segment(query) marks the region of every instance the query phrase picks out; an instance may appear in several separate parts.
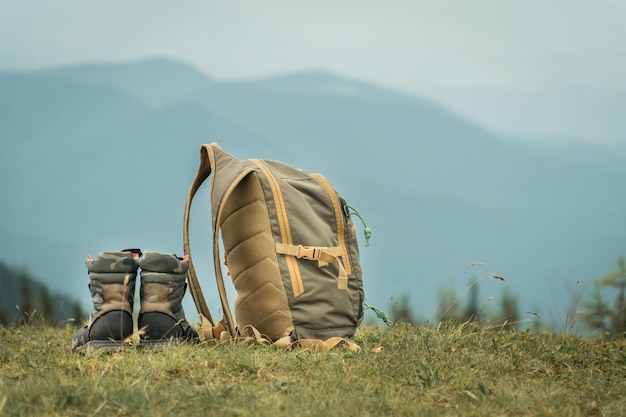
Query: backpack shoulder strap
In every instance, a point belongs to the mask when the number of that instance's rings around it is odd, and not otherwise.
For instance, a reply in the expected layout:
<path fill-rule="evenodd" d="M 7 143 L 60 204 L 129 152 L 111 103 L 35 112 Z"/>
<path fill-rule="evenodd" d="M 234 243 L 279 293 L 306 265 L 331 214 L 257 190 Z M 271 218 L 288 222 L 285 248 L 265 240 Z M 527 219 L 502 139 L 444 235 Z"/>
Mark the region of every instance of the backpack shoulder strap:
<path fill-rule="evenodd" d="M 183 247 L 185 255 L 189 256 L 190 263 L 187 277 L 191 293 L 198 312 L 203 321 L 208 320 L 211 325 L 215 325 L 212 318 L 201 288 L 198 279 L 192 259 L 191 255 L 189 239 L 189 224 L 191 204 L 194 197 L 200 187 L 203 183 L 210 175 L 215 164 L 215 158 L 213 149 L 211 145 L 203 145 L 200 152 L 200 164 L 187 196 L 186 205 L 184 213 L 183 236 Z"/>
<path fill-rule="evenodd" d="M 184 225 L 183 242 L 185 254 L 189 256 L 190 264 L 188 275 L 190 290 L 198 311 L 202 319 L 204 329 L 209 324 L 214 337 L 219 337 L 220 330 L 227 330 L 232 337 L 236 336 L 236 328 L 228 301 L 222 273 L 222 265 L 219 250 L 219 224 L 221 224 L 221 212 L 222 202 L 228 199 L 235 187 L 246 176 L 255 169 L 248 163 L 238 160 L 229 154 L 223 151 L 217 143 L 212 143 L 208 145 L 202 145 L 200 152 L 200 166 L 188 194 L 184 216 Z M 202 184 L 211 174 L 211 199 L 213 254 L 215 275 L 219 294 L 225 319 L 216 325 L 212 318 L 201 289 L 191 254 L 189 238 L 189 223 L 191 203 L 196 193 Z M 205 336 L 212 336 L 205 329 Z"/>

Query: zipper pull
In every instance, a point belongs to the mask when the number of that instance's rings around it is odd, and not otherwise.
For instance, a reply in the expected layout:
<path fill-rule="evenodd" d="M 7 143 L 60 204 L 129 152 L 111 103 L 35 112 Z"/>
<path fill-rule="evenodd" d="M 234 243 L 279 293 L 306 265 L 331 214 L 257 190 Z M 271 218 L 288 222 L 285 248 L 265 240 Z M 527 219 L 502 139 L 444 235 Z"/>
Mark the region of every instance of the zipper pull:
<path fill-rule="evenodd" d="M 356 215 L 362 222 L 364 227 L 365 245 L 366 247 L 369 246 L 369 241 L 371 237 L 372 231 L 367 225 L 365 221 L 358 211 L 351 206 L 346 203 L 343 207 L 344 211 L 344 212 L 349 218 L 350 214 L 352 214 Z"/>
<path fill-rule="evenodd" d="M 367 309 L 371 309 L 377 316 L 380 319 L 386 324 L 390 327 L 391 327 L 393 323 L 388 318 L 384 311 L 380 310 L 377 308 L 369 305 L 364 302 L 363 301 L 363 306 Z"/>

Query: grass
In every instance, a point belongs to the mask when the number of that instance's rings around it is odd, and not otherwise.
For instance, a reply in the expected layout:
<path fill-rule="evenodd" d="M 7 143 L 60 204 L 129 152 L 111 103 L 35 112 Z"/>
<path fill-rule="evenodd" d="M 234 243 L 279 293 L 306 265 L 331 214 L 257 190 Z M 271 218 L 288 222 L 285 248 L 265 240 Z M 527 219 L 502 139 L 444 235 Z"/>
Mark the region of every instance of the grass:
<path fill-rule="evenodd" d="M 72 328 L 56 329 L 44 326 L 0 327 L 0 416 L 11 416 L 387 416 L 620 416 L 626 414 L 626 339 L 583 338 L 568 334 L 517 332 L 501 329 L 486 329 L 467 323 L 458 325 L 442 325 L 436 328 L 397 325 L 387 329 L 371 326 L 360 328 L 358 335 L 361 352 L 339 349 L 323 352 L 304 350 L 283 351 L 264 346 L 232 343 L 190 345 L 161 350 L 141 351 L 133 349 L 109 354 L 78 355 L 70 351 Z M 371 350 L 380 346 L 384 347 L 378 354 Z"/>

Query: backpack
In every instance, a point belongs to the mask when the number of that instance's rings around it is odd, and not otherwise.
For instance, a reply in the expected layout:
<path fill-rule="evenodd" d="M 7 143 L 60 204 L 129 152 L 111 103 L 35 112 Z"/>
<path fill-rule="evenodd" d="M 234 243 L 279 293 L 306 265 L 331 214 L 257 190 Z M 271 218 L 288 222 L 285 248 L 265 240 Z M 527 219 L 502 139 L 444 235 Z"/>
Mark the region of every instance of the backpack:
<path fill-rule="evenodd" d="M 184 250 L 191 260 L 187 280 L 200 317 L 205 340 L 249 337 L 278 346 L 331 346 L 351 341 L 363 317 L 364 289 L 355 227 L 350 213 L 358 215 L 322 175 L 308 173 L 277 161 L 255 159 L 239 160 L 221 149 L 217 143 L 201 145 L 199 167 L 187 197 L 184 218 Z M 189 219 L 192 200 L 201 185 L 211 175 L 210 190 L 214 268 L 223 314 L 219 323 L 215 323 L 207 306 L 194 266 L 189 240 Z M 219 242 L 220 230 L 227 268 L 236 292 L 234 304 L 235 321 L 232 316 L 223 277 Z M 371 231 L 365 227 L 366 239 Z"/>

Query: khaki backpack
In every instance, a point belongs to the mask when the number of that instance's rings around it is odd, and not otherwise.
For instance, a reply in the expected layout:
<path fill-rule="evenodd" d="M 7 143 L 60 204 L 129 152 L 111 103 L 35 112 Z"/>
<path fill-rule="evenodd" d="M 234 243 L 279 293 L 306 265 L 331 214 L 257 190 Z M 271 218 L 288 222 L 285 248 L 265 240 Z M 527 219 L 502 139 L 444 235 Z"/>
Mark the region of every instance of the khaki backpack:
<path fill-rule="evenodd" d="M 322 175 L 305 172 L 276 161 L 254 159 L 239 160 L 222 150 L 217 143 L 201 146 L 200 166 L 187 196 L 184 220 L 184 250 L 190 261 L 188 280 L 192 296 L 202 320 L 204 339 L 250 337 L 279 346 L 294 345 L 331 347 L 344 341 L 348 346 L 363 318 L 364 289 L 355 227 L 351 219 L 351 213 L 357 214 Z M 189 241 L 189 217 L 192 200 L 201 185 L 211 175 L 210 195 L 211 201 L 214 269 L 224 317 L 217 325 L 210 315 L 194 266 Z M 232 317 L 222 273 L 219 244 L 220 232 L 228 271 L 236 291 L 234 305 L 236 322 Z M 369 232 L 366 226 L 366 239 Z"/>

